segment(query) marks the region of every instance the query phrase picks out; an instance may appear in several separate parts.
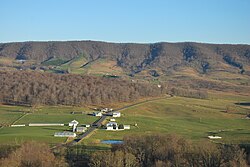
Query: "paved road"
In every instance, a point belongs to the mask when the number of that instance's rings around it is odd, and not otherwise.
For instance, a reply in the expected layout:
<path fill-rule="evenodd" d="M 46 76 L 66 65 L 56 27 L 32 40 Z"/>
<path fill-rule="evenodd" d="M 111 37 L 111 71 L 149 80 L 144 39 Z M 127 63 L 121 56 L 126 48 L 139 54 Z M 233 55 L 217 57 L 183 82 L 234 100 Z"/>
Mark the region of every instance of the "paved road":
<path fill-rule="evenodd" d="M 94 127 L 90 127 L 88 130 L 77 138 L 70 142 L 65 145 L 75 145 L 76 144 L 89 135 L 97 128 Z"/>
<path fill-rule="evenodd" d="M 145 103 L 154 101 L 162 99 L 170 98 L 173 96 L 167 96 L 165 97 L 161 97 L 148 100 L 147 100 L 140 102 L 129 105 L 118 109 L 115 111 L 120 111 L 126 109 L 130 107 L 136 106 L 140 104 L 144 104 Z"/>
<path fill-rule="evenodd" d="M 22 115 L 14 121 L 11 125 L 13 125 L 26 116 L 30 114 L 31 113 L 25 113 Z"/>
<path fill-rule="evenodd" d="M 91 135 L 91 134 L 95 129 L 99 128 L 106 119 L 108 117 L 107 115 L 112 114 L 114 112 L 120 111 L 128 108 L 131 107 L 141 104 L 142 104 L 153 101 L 167 98 L 171 98 L 171 96 L 167 97 L 163 97 L 147 100 L 133 104 L 114 110 L 116 111 L 109 112 L 104 115 L 94 122 L 92 125 L 86 132 L 79 136 L 77 137 L 79 138 L 75 139 L 66 145 L 74 145 L 80 142 L 86 137 L 90 135 Z"/>
<path fill-rule="evenodd" d="M 72 141 L 66 144 L 69 145 L 74 145 L 78 143 L 83 139 L 88 136 L 95 130 L 101 126 L 104 121 L 107 117 L 107 115 L 104 115 L 101 117 L 93 123 L 92 124 L 90 128 L 88 128 L 88 130 L 77 138 Z M 110 112 L 106 114 L 110 114 L 113 112 Z"/>

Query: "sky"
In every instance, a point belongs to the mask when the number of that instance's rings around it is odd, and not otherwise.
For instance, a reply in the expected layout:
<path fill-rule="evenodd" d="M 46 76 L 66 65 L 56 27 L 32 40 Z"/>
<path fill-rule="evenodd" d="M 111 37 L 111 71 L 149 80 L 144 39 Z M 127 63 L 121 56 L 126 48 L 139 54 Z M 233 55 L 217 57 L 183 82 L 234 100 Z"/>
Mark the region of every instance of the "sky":
<path fill-rule="evenodd" d="M 78 40 L 92 40 L 123 43 L 122 42 L 148 43 L 161 42 L 183 42 L 187 41 L 213 43 L 250 44 L 250 0 L 1 0 L 0 9 L 0 42 L 39 41 L 55 41 Z"/>

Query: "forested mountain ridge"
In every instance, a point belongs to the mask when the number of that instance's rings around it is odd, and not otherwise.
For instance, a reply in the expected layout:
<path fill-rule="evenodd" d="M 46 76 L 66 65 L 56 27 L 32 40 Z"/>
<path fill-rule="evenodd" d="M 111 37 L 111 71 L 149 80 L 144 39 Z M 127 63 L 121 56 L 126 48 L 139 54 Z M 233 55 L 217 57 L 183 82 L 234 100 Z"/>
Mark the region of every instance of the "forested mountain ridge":
<path fill-rule="evenodd" d="M 71 74 L 60 75 L 51 73 L 45 73 L 21 71 L 0 71 L 0 102 L 9 104 L 14 103 L 12 104 L 20 103 L 32 105 L 38 104 L 55 105 L 61 104 L 64 105 L 102 105 L 113 104 L 119 102 L 130 102 L 141 98 L 159 96 L 167 92 L 164 87 L 158 87 L 155 85 L 144 83 L 135 83 L 117 78 L 111 78 L 90 76 Z"/>
<path fill-rule="evenodd" d="M 52 59 L 57 60 L 63 60 L 62 63 L 69 61 L 80 55 L 84 55 L 86 63 L 94 62 L 100 59 L 104 59 L 114 61 L 116 65 L 129 75 L 137 74 L 145 70 L 154 70 L 149 73 L 153 75 L 162 74 L 166 74 L 186 68 L 190 68 L 202 74 L 207 73 L 221 71 L 225 71 L 242 74 L 250 75 L 250 45 L 240 45 L 218 44 L 210 44 L 186 42 L 184 43 L 166 43 L 164 42 L 160 43 L 146 44 L 124 43 L 113 43 L 90 41 L 77 41 L 55 42 L 28 42 L 6 43 L 0 44 L 0 58 L 9 58 L 23 60 L 32 60 L 35 65 L 41 65 L 45 62 Z M 4 67 L 4 63 L 0 61 L 0 65 Z"/>

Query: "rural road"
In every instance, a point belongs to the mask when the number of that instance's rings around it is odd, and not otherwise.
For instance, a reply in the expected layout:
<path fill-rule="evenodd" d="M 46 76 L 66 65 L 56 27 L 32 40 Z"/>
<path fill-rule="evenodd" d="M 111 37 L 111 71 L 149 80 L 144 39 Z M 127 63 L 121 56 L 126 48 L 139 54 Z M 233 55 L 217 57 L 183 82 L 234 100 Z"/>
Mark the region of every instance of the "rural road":
<path fill-rule="evenodd" d="M 92 125 L 86 132 L 79 136 L 77 137 L 79 138 L 75 139 L 69 143 L 66 144 L 68 145 L 74 145 L 78 143 L 83 139 L 88 136 L 96 129 L 101 126 L 101 125 L 103 122 L 107 117 L 108 116 L 104 115 L 101 117 L 96 121 L 92 124 Z"/>
<path fill-rule="evenodd" d="M 116 109 L 115 111 L 109 112 L 104 115 L 94 122 L 90 128 L 84 133 L 82 135 L 78 136 L 78 138 L 66 144 L 69 145 L 74 145 L 82 141 L 83 139 L 92 134 L 92 132 L 102 125 L 102 124 L 106 119 L 108 116 L 106 115 L 112 114 L 114 112 L 120 111 L 128 108 L 131 107 L 135 106 L 149 102 L 158 100 L 163 99 L 170 98 L 173 96 L 168 96 L 170 97 L 161 97 L 148 100 L 143 101 L 129 105 L 125 106 L 121 108 Z"/>

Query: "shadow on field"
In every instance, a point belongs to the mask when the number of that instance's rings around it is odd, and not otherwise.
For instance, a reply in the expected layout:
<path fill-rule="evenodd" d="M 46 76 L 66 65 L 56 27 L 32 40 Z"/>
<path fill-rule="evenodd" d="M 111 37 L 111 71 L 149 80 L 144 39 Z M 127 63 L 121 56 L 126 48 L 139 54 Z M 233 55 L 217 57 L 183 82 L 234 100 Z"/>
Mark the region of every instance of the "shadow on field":
<path fill-rule="evenodd" d="M 47 130 L 51 130 L 64 131 L 71 131 L 67 129 L 64 130 L 59 128 L 54 127 L 56 128 L 44 127 L 43 129 Z"/>
<path fill-rule="evenodd" d="M 235 103 L 236 105 L 249 106 L 250 106 L 250 102 L 244 102 L 240 103 Z"/>
<path fill-rule="evenodd" d="M 26 113 L 23 111 L 17 110 L 13 110 L 5 109 L 4 111 L 15 113 Z"/>

